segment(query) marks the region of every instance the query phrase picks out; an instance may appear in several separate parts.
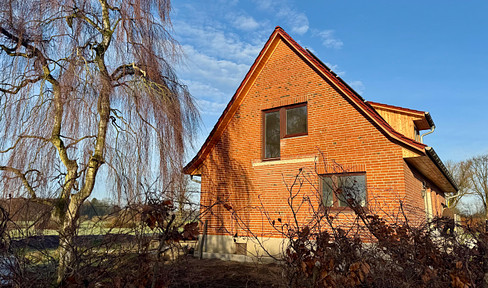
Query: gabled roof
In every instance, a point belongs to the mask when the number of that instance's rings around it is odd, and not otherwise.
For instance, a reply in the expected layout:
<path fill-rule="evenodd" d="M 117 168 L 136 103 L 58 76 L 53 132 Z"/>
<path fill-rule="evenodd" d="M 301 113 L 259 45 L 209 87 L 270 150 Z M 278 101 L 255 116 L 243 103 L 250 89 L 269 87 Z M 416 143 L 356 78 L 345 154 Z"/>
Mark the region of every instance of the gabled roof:
<path fill-rule="evenodd" d="M 187 174 L 192 174 L 198 168 L 220 137 L 242 101 L 246 93 L 252 85 L 259 71 L 271 54 L 272 50 L 277 44 L 280 39 L 290 45 L 289 46 L 320 74 L 328 79 L 347 97 L 373 121 L 384 132 L 392 139 L 406 146 L 425 156 L 425 149 L 426 145 L 413 140 L 396 131 L 376 112 L 374 108 L 370 105 L 358 94 L 316 57 L 311 53 L 303 48 L 286 33 L 282 28 L 278 26 L 271 35 L 235 93 L 223 112 L 196 156 L 185 166 L 183 172 Z"/>
<path fill-rule="evenodd" d="M 282 28 L 278 26 L 271 35 L 230 101 L 197 154 L 183 169 L 183 173 L 193 175 L 198 174 L 197 170 L 214 146 L 218 141 L 240 105 L 248 91 L 252 86 L 259 73 L 272 53 L 272 52 L 280 40 L 284 42 L 322 77 L 327 79 L 358 109 L 362 111 L 366 117 L 370 119 L 387 137 L 399 144 L 414 151 L 420 156 L 427 156 L 426 149 L 426 145 L 409 138 L 398 132 L 387 123 L 379 113 L 344 81 L 327 67 L 325 64 L 309 51 L 303 48 L 285 32 Z"/>

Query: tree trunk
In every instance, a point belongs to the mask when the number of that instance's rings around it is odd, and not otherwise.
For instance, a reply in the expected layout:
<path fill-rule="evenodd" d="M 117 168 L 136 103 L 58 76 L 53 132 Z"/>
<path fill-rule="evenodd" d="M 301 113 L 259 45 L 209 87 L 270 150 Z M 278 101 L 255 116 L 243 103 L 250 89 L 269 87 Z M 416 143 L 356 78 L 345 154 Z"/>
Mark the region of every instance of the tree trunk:
<path fill-rule="evenodd" d="M 64 198 L 67 203 L 67 208 L 61 209 L 66 212 L 59 215 L 62 225 L 59 232 L 60 241 L 58 249 L 59 257 L 59 264 L 57 274 L 57 283 L 60 284 L 69 272 L 70 272 L 78 267 L 73 267 L 76 262 L 75 253 L 74 237 L 77 230 L 80 209 L 83 203 L 92 193 L 95 183 L 97 173 L 99 168 L 103 163 L 103 152 L 105 148 L 106 135 L 110 112 L 110 99 L 109 94 L 110 88 L 110 84 L 107 80 L 99 98 L 99 105 L 98 110 L 100 117 L 98 125 L 98 131 L 94 154 L 90 158 L 88 167 L 86 171 L 84 184 L 78 193 L 69 195 Z"/>
<path fill-rule="evenodd" d="M 69 274 L 77 268 L 73 266 L 76 264 L 75 258 L 76 252 L 76 248 L 74 243 L 74 239 L 76 234 L 79 216 L 80 208 L 83 202 L 84 201 L 80 201 L 73 196 L 67 208 L 64 216 L 62 220 L 62 224 L 59 230 L 59 243 L 58 252 L 59 258 L 57 274 L 57 283 L 61 284 L 63 280 Z"/>
<path fill-rule="evenodd" d="M 74 252 L 74 247 L 73 243 L 74 241 L 74 237 L 73 233 L 70 233 L 71 227 L 73 225 L 64 225 L 59 232 L 59 242 L 58 253 L 59 259 L 57 273 L 57 283 L 61 284 L 66 275 L 70 273 L 73 269 L 73 261 L 75 250 Z"/>

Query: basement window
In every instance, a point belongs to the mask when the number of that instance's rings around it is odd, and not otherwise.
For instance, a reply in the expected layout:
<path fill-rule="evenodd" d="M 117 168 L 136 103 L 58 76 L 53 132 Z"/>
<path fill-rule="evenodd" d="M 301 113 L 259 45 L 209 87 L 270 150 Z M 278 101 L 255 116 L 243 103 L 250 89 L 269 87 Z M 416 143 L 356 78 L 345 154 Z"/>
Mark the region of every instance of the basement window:
<path fill-rule="evenodd" d="M 342 173 L 338 174 L 329 174 L 320 176 L 324 207 L 349 207 L 348 203 L 353 204 L 357 203 L 360 206 L 366 206 L 366 175 L 363 173 Z"/>
<path fill-rule="evenodd" d="M 280 158 L 280 141 L 284 138 L 307 135 L 308 131 L 307 103 L 302 103 L 300 104 L 294 105 L 271 109 L 263 112 L 264 117 L 264 133 L 263 158 L 268 160 Z"/>

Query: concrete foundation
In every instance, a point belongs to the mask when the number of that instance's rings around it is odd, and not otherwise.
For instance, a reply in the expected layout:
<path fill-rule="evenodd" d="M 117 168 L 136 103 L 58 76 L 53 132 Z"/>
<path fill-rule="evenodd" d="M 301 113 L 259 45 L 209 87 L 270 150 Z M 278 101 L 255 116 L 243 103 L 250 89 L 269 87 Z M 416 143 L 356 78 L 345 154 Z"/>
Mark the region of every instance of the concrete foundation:
<path fill-rule="evenodd" d="M 203 258 L 216 258 L 224 260 L 243 262 L 254 262 L 258 261 L 267 262 L 272 262 L 281 258 L 287 246 L 288 240 L 281 238 L 271 238 L 259 237 L 255 238 L 251 237 L 234 237 L 226 235 L 206 235 L 204 240 L 202 254 Z M 199 237 L 199 244 L 202 242 L 202 234 Z M 200 251 L 196 251 L 195 255 L 199 255 Z M 200 244 L 196 246 L 201 248 Z"/>

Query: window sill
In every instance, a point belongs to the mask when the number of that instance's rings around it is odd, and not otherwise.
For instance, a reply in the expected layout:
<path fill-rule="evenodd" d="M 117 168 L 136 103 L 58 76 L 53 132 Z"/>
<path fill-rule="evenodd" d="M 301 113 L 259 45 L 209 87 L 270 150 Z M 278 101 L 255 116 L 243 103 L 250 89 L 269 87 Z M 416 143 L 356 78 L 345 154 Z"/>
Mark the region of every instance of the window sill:
<path fill-rule="evenodd" d="M 354 213 L 356 212 L 351 208 L 349 207 L 324 207 L 325 210 L 329 210 L 329 212 L 339 213 L 342 212 L 346 212 L 347 214 Z M 362 208 L 364 209 L 367 214 L 369 211 L 368 207 L 364 206 Z"/>
<path fill-rule="evenodd" d="M 294 134 L 282 136 L 284 137 L 281 139 L 295 138 L 299 137 L 308 136 L 308 133 L 300 133 L 298 134 Z"/>
<path fill-rule="evenodd" d="M 275 157 L 277 158 L 266 158 L 262 159 L 263 162 L 272 161 L 278 161 L 282 159 L 279 157 Z"/>

